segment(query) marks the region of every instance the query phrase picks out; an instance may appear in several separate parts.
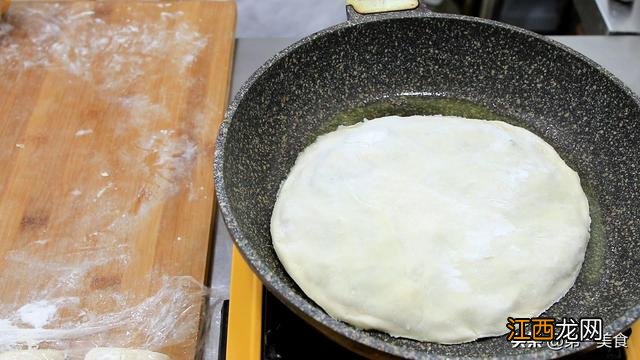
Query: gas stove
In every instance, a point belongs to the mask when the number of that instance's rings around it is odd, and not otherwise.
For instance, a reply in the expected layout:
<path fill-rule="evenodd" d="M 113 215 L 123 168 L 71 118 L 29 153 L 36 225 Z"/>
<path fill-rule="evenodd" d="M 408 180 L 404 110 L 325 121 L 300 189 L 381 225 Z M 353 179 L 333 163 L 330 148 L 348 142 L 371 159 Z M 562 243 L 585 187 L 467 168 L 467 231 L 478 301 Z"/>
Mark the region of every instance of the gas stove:
<path fill-rule="evenodd" d="M 227 331 L 222 338 L 220 355 L 220 359 L 287 360 L 310 359 L 333 359 L 358 360 L 366 358 L 354 353 L 331 340 L 296 315 L 264 287 L 250 269 L 235 247 L 232 254 L 231 283 L 229 305 L 222 310 L 226 312 L 222 325 Z M 637 359 L 640 352 L 640 333 L 631 338 L 628 349 L 603 347 L 595 350 L 570 356 L 564 359 L 605 359 L 610 360 Z M 624 335 L 631 336 L 631 328 Z"/>

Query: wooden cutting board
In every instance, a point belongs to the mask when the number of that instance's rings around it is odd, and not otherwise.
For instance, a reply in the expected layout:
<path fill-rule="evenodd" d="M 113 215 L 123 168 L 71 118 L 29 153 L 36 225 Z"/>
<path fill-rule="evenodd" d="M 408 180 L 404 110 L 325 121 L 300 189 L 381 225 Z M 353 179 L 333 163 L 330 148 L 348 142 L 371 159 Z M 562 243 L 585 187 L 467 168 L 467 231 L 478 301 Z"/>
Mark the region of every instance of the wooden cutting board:
<path fill-rule="evenodd" d="M 143 346 L 169 353 L 174 359 L 193 358 L 198 330 L 200 287 L 181 275 L 206 282 L 215 201 L 212 174 L 214 143 L 228 98 L 234 39 L 236 8 L 233 1 L 131 2 L 80 2 L 50 3 L 13 2 L 0 31 L 0 319 L 5 319 L 5 328 L 79 329 L 109 323 L 102 332 L 76 334 L 76 341 L 66 333 L 49 331 L 56 338 L 42 347 L 57 347 L 73 343 L 79 349 L 92 346 Z M 15 333 L 3 332 L 0 321 L 0 339 Z"/>

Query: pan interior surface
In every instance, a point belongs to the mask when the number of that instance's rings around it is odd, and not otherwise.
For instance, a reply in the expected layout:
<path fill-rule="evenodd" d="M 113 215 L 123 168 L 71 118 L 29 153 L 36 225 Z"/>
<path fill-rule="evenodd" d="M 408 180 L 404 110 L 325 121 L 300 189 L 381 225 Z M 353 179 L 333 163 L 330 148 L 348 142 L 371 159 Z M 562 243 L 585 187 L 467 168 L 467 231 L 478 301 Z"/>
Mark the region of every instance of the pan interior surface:
<path fill-rule="evenodd" d="M 460 17 L 440 16 L 405 17 L 395 15 L 372 17 L 370 21 L 341 25 L 304 40 L 272 61 L 257 74 L 231 105 L 229 128 L 222 133 L 223 154 L 216 164 L 216 178 L 221 207 L 237 245 L 267 287 L 295 311 L 328 335 L 359 352 L 418 358 L 443 356 L 504 357 L 519 355 L 546 358 L 566 353 L 549 350 L 514 348 L 502 337 L 482 339 L 474 342 L 450 346 L 392 337 L 375 331 L 363 331 L 333 319 L 302 293 L 280 264 L 271 244 L 269 224 L 278 189 L 301 151 L 319 135 L 333 130 L 339 125 L 349 125 L 368 118 L 390 115 L 451 115 L 505 121 L 528 129 L 552 145 L 567 164 L 578 172 L 590 204 L 591 235 L 583 267 L 573 288 L 544 314 L 553 317 L 602 317 L 606 331 L 617 332 L 629 325 L 639 314 L 640 288 L 636 274 L 640 269 L 640 149 L 640 105 L 637 98 L 612 77 L 585 59 L 538 36 L 507 26 Z M 523 264 L 517 271 L 537 271 L 535 264 Z"/>

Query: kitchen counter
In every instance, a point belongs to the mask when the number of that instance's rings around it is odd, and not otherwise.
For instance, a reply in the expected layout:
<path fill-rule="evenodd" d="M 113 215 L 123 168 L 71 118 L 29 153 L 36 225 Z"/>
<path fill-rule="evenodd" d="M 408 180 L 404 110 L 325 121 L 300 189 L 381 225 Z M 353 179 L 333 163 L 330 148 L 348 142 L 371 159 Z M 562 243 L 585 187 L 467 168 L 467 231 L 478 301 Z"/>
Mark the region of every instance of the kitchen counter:
<path fill-rule="evenodd" d="M 553 39 L 574 49 L 589 57 L 611 72 L 620 79 L 637 94 L 640 94 L 640 68 L 637 63 L 640 58 L 640 36 L 554 36 Z M 293 42 L 293 39 L 238 39 L 236 45 L 236 50 L 232 82 L 232 94 L 236 93 L 241 86 L 258 67 L 270 57 Z M 217 214 L 215 228 L 215 243 L 213 263 L 211 277 L 211 285 L 214 289 L 216 297 L 228 299 L 229 295 L 229 276 L 231 261 L 232 240 L 225 226 L 220 214 Z M 216 346 L 219 329 L 213 327 L 209 337 L 210 343 L 207 347 Z"/>

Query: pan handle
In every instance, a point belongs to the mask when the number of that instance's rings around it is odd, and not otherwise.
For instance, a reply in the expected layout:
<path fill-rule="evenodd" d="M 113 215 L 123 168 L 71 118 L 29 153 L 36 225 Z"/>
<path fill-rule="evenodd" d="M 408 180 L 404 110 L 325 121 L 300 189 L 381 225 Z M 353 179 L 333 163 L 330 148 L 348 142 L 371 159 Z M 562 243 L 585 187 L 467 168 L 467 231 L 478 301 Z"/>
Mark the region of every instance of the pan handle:
<path fill-rule="evenodd" d="M 377 13 L 401 11 L 409 11 L 421 13 L 429 13 L 430 11 L 422 0 L 346 0 L 346 5 L 347 21 L 356 21 L 364 18 L 368 15 Z"/>

